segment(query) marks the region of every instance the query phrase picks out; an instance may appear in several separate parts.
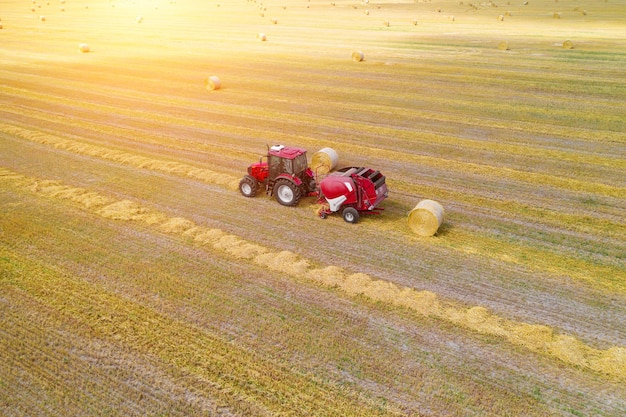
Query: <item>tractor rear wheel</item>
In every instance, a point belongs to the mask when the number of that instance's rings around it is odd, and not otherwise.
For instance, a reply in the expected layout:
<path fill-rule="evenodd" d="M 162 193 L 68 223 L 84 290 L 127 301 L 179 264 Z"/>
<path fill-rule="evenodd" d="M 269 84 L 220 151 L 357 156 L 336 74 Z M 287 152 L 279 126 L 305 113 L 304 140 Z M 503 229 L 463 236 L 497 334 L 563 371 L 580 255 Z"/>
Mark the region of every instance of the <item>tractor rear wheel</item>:
<path fill-rule="evenodd" d="M 259 189 L 259 185 L 257 181 L 253 178 L 249 176 L 245 176 L 240 182 L 239 185 L 239 189 L 242 195 L 249 197 L 254 197 L 257 193 Z"/>
<path fill-rule="evenodd" d="M 359 219 L 359 212 L 353 207 L 347 207 L 343 209 L 342 214 L 344 220 L 349 223 L 357 223 Z"/>
<path fill-rule="evenodd" d="M 273 189 L 273 193 L 276 199 L 281 205 L 288 206 L 295 206 L 299 201 L 302 195 L 300 188 L 295 185 L 292 181 L 283 178 L 276 181 Z"/>

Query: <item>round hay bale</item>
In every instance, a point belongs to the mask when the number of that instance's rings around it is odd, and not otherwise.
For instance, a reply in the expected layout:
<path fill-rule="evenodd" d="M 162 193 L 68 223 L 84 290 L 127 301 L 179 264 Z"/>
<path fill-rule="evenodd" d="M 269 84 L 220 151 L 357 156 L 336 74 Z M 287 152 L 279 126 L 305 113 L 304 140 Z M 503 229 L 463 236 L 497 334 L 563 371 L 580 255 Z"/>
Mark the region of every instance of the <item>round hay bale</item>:
<path fill-rule="evenodd" d="M 326 174 L 336 168 L 338 163 L 338 154 L 331 148 L 326 147 L 321 149 L 312 155 L 311 166 L 313 171 L 319 174 Z"/>
<path fill-rule="evenodd" d="M 46 22 L 46 17 L 42 15 L 41 17 L 40 15 L 40 21 L 44 22 L 45 20 Z"/>
<path fill-rule="evenodd" d="M 216 76 L 208 76 L 204 81 L 206 90 L 216 90 L 221 88 L 221 83 L 220 79 Z"/>
<path fill-rule="evenodd" d="M 266 41 L 267 39 L 267 38 L 266 34 L 262 33 L 260 33 L 257 35 L 257 39 L 260 41 Z"/>
<path fill-rule="evenodd" d="M 564 40 L 562 47 L 565 49 L 573 49 L 574 47 L 574 43 L 570 40 L 566 40 L 565 42 Z"/>
<path fill-rule="evenodd" d="M 498 17 L 498 21 L 503 21 L 504 19 L 504 15 L 499 15 Z"/>
<path fill-rule="evenodd" d="M 359 51 L 355 51 L 353 52 L 352 53 L 352 60 L 356 62 L 360 62 L 364 60 L 364 56 L 363 52 Z"/>
<path fill-rule="evenodd" d="M 498 45 L 498 49 L 501 50 L 505 51 L 509 49 L 509 46 L 507 41 L 501 41 Z"/>
<path fill-rule="evenodd" d="M 142 23 L 143 21 L 143 16 L 140 15 L 136 17 L 136 22 L 138 23 Z"/>
<path fill-rule="evenodd" d="M 384 25 L 387 27 L 391 26 L 390 25 L 390 21 L 386 20 L 385 22 L 384 20 Z"/>
<path fill-rule="evenodd" d="M 279 21 L 275 18 L 272 18 L 271 21 L 272 24 L 277 24 L 278 22 Z"/>
<path fill-rule="evenodd" d="M 0 22 L 0 29 L 3 29 L 3 26 Z"/>
<path fill-rule="evenodd" d="M 416 19 L 413 20 L 413 25 L 416 26 L 418 25 L 418 20 Z"/>
<path fill-rule="evenodd" d="M 553 15 L 554 20 L 555 19 L 559 19 L 561 18 L 561 14 L 559 12 L 555 12 Z"/>
<path fill-rule="evenodd" d="M 83 53 L 86 53 L 90 51 L 89 45 L 85 43 L 80 43 L 79 46 L 79 51 Z"/>
<path fill-rule="evenodd" d="M 444 208 L 437 202 L 429 199 L 420 201 L 412 211 L 408 214 L 408 224 L 411 230 L 420 236 L 426 237 L 435 235 L 444 220 Z"/>

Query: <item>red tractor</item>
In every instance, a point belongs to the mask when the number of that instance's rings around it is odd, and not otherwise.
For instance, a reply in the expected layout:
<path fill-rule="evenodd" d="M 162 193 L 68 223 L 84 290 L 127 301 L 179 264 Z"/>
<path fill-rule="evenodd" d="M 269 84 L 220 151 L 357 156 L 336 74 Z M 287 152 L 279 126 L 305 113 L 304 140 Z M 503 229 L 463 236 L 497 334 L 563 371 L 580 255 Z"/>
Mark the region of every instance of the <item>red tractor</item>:
<path fill-rule="evenodd" d="M 286 147 L 282 145 L 269 147 L 265 162 L 262 156 L 259 162 L 248 167 L 248 174 L 240 181 L 239 188 L 242 194 L 247 197 L 254 197 L 262 187 L 268 195 L 273 195 L 279 203 L 285 206 L 296 206 L 301 198 L 316 193 L 316 181 L 314 175 L 307 162 L 306 150 L 298 148 Z"/>
<path fill-rule="evenodd" d="M 385 176 L 379 171 L 364 167 L 347 167 L 327 176 L 320 183 L 319 203 L 323 205 L 319 212 L 320 217 L 325 218 L 329 213 L 340 212 L 346 222 L 355 223 L 359 220 L 360 213 L 371 213 L 378 214 L 379 205 L 388 195 Z"/>

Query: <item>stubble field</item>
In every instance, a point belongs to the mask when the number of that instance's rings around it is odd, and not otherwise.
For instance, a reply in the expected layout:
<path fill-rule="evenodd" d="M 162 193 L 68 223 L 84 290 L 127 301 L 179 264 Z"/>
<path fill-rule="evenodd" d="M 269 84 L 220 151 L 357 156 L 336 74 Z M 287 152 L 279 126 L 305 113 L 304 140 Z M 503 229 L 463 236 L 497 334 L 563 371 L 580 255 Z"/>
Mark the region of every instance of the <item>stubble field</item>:
<path fill-rule="evenodd" d="M 543 0 L 474 3 L 454 1 L 254 1 L 6 0 L 0 6 L 0 412 L 7 416 L 107 415 L 316 416 L 616 416 L 626 414 L 626 118 L 626 5 L 625 1 Z M 317 218 L 314 198 L 303 199 L 297 208 L 286 208 L 262 194 L 251 200 L 240 195 L 236 184 L 270 144 L 300 146 L 312 153 L 327 146 L 338 151 L 341 166 L 372 166 L 386 175 L 390 193 L 381 216 L 366 217 L 354 226 L 337 217 Z M 421 239 L 407 228 L 407 213 L 425 197 L 442 203 L 447 217 L 437 236 Z M 205 90 L 204 78 L 214 75 L 222 80 L 221 90 Z M 353 62 L 353 51 L 363 51 L 364 61 Z M 87 54 L 77 50 L 81 42 L 90 45 Z"/>

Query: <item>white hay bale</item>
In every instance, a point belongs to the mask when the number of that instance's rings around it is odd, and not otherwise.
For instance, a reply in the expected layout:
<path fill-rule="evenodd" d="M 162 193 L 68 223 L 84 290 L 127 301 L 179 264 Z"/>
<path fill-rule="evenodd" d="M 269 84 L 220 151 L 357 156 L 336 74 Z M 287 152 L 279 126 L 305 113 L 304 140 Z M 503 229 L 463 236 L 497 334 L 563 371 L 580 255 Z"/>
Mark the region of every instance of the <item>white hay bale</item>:
<path fill-rule="evenodd" d="M 565 42 L 564 40 L 562 47 L 565 49 L 573 49 L 574 47 L 574 43 L 570 40 L 566 40 Z"/>
<path fill-rule="evenodd" d="M 316 173 L 324 175 L 328 173 L 337 167 L 338 161 L 338 155 L 334 149 L 327 147 L 325 147 L 313 154 L 311 161 L 311 169 Z"/>
<path fill-rule="evenodd" d="M 221 88 L 221 80 L 216 76 L 208 76 L 204 81 L 206 90 L 217 90 Z"/>
<path fill-rule="evenodd" d="M 267 37 L 265 33 L 261 33 L 257 34 L 257 39 L 260 41 L 266 41 L 267 39 Z"/>
<path fill-rule="evenodd" d="M 504 51 L 509 50 L 509 46 L 507 41 L 501 41 L 498 45 L 498 49 Z"/>
<path fill-rule="evenodd" d="M 82 53 L 86 53 L 90 51 L 89 45 L 86 43 L 80 43 L 79 46 L 79 51 Z"/>
<path fill-rule="evenodd" d="M 445 213 L 443 207 L 438 202 L 431 200 L 421 200 L 416 206 L 408 215 L 408 223 L 409 227 L 412 231 L 420 236 L 426 237 L 435 235 L 435 234 L 443 222 Z"/>
<path fill-rule="evenodd" d="M 364 53 L 360 51 L 356 51 L 352 52 L 352 60 L 356 62 L 360 62 L 364 60 Z"/>

